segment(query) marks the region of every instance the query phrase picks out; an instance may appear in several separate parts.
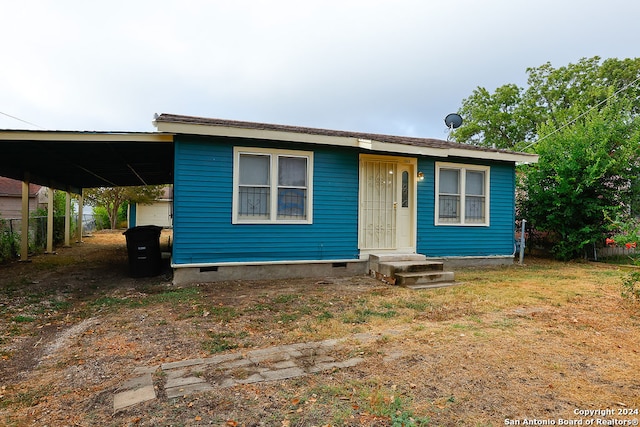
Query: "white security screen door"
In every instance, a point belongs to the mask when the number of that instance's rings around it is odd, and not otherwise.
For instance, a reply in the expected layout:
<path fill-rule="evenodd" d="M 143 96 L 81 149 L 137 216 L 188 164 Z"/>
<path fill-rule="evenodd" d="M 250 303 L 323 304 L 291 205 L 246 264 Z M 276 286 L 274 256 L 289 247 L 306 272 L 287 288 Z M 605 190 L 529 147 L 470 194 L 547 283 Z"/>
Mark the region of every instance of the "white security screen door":
<path fill-rule="evenodd" d="M 362 155 L 360 161 L 360 176 L 359 245 L 361 250 L 406 250 L 411 251 L 413 247 L 414 213 L 414 180 L 413 165 L 392 157 L 376 157 Z"/>
<path fill-rule="evenodd" d="M 361 159 L 360 201 L 360 249 L 394 249 L 396 245 L 396 217 L 394 207 L 396 199 L 397 186 L 395 181 L 397 163 L 379 160 Z"/>

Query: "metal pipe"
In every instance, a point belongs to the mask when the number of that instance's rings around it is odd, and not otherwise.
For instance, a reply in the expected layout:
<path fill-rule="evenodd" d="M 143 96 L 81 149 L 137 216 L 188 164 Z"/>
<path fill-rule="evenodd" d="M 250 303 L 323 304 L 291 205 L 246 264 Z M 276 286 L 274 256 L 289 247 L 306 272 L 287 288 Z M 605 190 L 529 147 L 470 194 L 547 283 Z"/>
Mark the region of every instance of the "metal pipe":
<path fill-rule="evenodd" d="M 522 265 L 523 263 L 524 258 L 525 240 L 525 229 L 526 219 L 522 219 L 521 239 L 520 248 L 520 253 L 519 264 Z"/>

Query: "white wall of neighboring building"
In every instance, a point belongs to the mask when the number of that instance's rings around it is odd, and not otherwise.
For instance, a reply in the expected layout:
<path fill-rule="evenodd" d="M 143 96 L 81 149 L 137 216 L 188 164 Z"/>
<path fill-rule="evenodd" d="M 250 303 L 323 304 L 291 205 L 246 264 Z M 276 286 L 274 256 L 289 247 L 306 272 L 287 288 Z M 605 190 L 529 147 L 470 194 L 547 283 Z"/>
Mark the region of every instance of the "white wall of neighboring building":
<path fill-rule="evenodd" d="M 154 225 L 167 228 L 172 226 L 171 209 L 171 201 L 157 201 L 152 204 L 147 205 L 143 204 L 137 204 L 136 211 L 135 226 Z"/>

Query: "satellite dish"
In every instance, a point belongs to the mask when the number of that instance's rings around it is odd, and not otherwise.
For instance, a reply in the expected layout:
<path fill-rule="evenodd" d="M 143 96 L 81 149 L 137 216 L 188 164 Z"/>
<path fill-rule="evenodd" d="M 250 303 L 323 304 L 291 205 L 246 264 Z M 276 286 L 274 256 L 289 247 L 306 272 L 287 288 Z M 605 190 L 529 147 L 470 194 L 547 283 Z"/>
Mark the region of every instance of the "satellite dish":
<path fill-rule="evenodd" d="M 462 123 L 462 118 L 459 114 L 451 113 L 446 116 L 444 120 L 446 125 L 450 129 L 455 129 L 459 127 Z"/>

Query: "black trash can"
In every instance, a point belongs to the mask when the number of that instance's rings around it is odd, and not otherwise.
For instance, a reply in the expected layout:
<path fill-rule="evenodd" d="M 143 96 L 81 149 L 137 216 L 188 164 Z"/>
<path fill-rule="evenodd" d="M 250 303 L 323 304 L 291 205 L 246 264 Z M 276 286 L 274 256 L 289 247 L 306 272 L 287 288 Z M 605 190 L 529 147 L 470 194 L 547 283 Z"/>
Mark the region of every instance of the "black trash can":
<path fill-rule="evenodd" d="M 160 236 L 162 227 L 149 225 L 130 228 L 123 233 L 126 237 L 130 273 L 131 277 L 151 277 L 159 275 L 162 269 L 162 260 L 160 246 Z"/>

